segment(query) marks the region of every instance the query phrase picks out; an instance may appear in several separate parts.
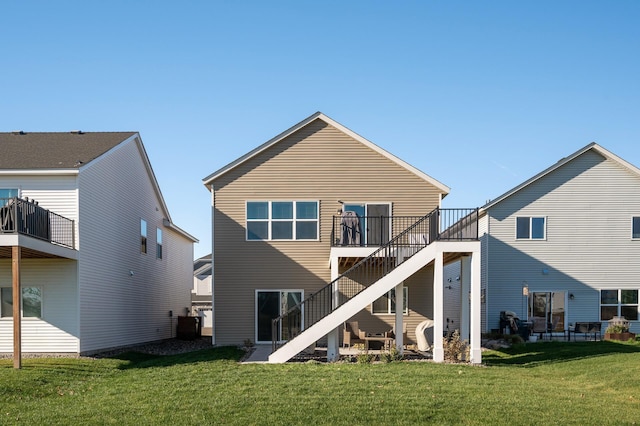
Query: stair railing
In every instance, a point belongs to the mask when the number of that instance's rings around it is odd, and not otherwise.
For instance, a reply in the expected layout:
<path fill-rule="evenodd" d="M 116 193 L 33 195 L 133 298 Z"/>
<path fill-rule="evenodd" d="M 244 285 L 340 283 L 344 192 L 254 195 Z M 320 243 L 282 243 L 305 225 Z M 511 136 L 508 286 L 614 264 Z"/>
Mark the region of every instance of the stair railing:
<path fill-rule="evenodd" d="M 437 208 L 421 218 L 380 247 L 367 257 L 358 261 L 350 268 L 326 286 L 315 292 L 293 307 L 272 321 L 272 350 L 275 351 L 280 346 L 331 313 L 366 288 L 391 272 L 396 268 L 432 242 L 438 240 L 476 240 L 478 236 L 478 209 L 443 209 Z"/>

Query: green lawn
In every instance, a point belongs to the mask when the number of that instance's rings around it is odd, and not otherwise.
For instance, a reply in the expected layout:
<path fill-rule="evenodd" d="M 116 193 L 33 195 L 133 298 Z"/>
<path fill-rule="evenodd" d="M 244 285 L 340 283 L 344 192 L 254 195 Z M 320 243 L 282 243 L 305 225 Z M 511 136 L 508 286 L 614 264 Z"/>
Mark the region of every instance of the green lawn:
<path fill-rule="evenodd" d="M 505 424 L 632 424 L 640 421 L 640 343 L 584 342 L 572 343 L 546 342 L 519 346 L 500 352 L 484 352 L 485 366 L 444 365 L 427 362 L 395 362 L 387 364 L 317 364 L 291 363 L 283 365 L 237 364 L 242 353 L 234 348 L 219 348 L 182 355 L 161 357 L 129 353 L 117 359 L 23 359 L 23 370 L 14 370 L 10 359 L 0 359 L 0 425 L 11 424 L 170 424 L 191 425 L 214 424 Z"/>

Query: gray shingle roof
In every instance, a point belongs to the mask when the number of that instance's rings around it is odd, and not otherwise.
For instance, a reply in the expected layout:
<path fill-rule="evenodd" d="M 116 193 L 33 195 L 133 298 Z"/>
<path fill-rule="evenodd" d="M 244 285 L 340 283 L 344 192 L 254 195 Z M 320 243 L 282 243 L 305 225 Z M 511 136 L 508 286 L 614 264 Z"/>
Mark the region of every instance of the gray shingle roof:
<path fill-rule="evenodd" d="M 0 133 L 0 169 L 60 169 L 77 168 L 90 162 L 130 137 L 138 133 L 135 132 L 88 132 L 84 133 L 70 132 L 11 132 L 7 133 Z"/>

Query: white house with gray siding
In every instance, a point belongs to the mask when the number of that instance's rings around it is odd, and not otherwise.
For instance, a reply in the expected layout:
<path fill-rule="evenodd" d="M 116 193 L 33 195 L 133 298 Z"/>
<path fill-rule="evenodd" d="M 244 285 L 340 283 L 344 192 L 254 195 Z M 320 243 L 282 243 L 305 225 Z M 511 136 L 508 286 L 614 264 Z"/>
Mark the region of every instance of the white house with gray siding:
<path fill-rule="evenodd" d="M 0 352 L 86 353 L 175 337 L 176 318 L 189 312 L 193 273 L 192 266 L 194 237 L 173 224 L 138 132 L 75 132 L 65 133 L 0 133 L 0 342 Z"/>
<path fill-rule="evenodd" d="M 611 317 L 622 315 L 631 322 L 631 331 L 640 332 L 638 320 L 638 295 L 640 288 L 640 170 L 636 167 L 595 143 L 591 143 L 487 204 L 481 209 L 479 229 L 482 249 L 482 310 L 484 331 L 500 329 L 500 311 L 512 311 L 522 320 L 543 317 L 556 334 L 562 333 L 577 322 L 600 322 L 603 333 Z"/>

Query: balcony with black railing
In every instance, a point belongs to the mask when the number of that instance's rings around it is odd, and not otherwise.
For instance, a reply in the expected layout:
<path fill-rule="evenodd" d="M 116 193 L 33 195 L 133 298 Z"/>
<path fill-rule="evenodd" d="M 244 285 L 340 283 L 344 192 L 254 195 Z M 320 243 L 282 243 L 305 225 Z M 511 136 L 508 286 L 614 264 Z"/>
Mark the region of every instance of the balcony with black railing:
<path fill-rule="evenodd" d="M 75 248 L 75 230 L 74 221 L 39 206 L 38 203 L 31 200 L 14 197 L 0 200 L 0 235 L 13 234 L 25 235 L 36 239 L 41 240 L 60 246 L 71 249 Z"/>
<path fill-rule="evenodd" d="M 272 327 L 274 351 L 286 340 L 291 338 L 305 329 L 310 327 L 344 304 L 366 288 L 382 278 L 422 249 L 435 241 L 478 241 L 478 209 L 437 209 L 422 217 L 373 217 L 358 218 L 356 224 L 371 224 L 373 218 L 377 220 L 376 227 L 362 227 L 361 230 L 384 229 L 383 233 L 376 235 L 390 236 L 367 257 L 360 259 L 336 279 L 310 296 L 281 316 L 273 320 Z M 365 234 L 365 240 L 355 238 L 351 239 L 357 229 L 344 229 L 348 226 L 353 226 L 354 222 L 344 220 L 344 215 L 334 217 L 334 223 L 332 243 L 334 247 L 357 247 L 371 245 L 369 236 Z"/>

